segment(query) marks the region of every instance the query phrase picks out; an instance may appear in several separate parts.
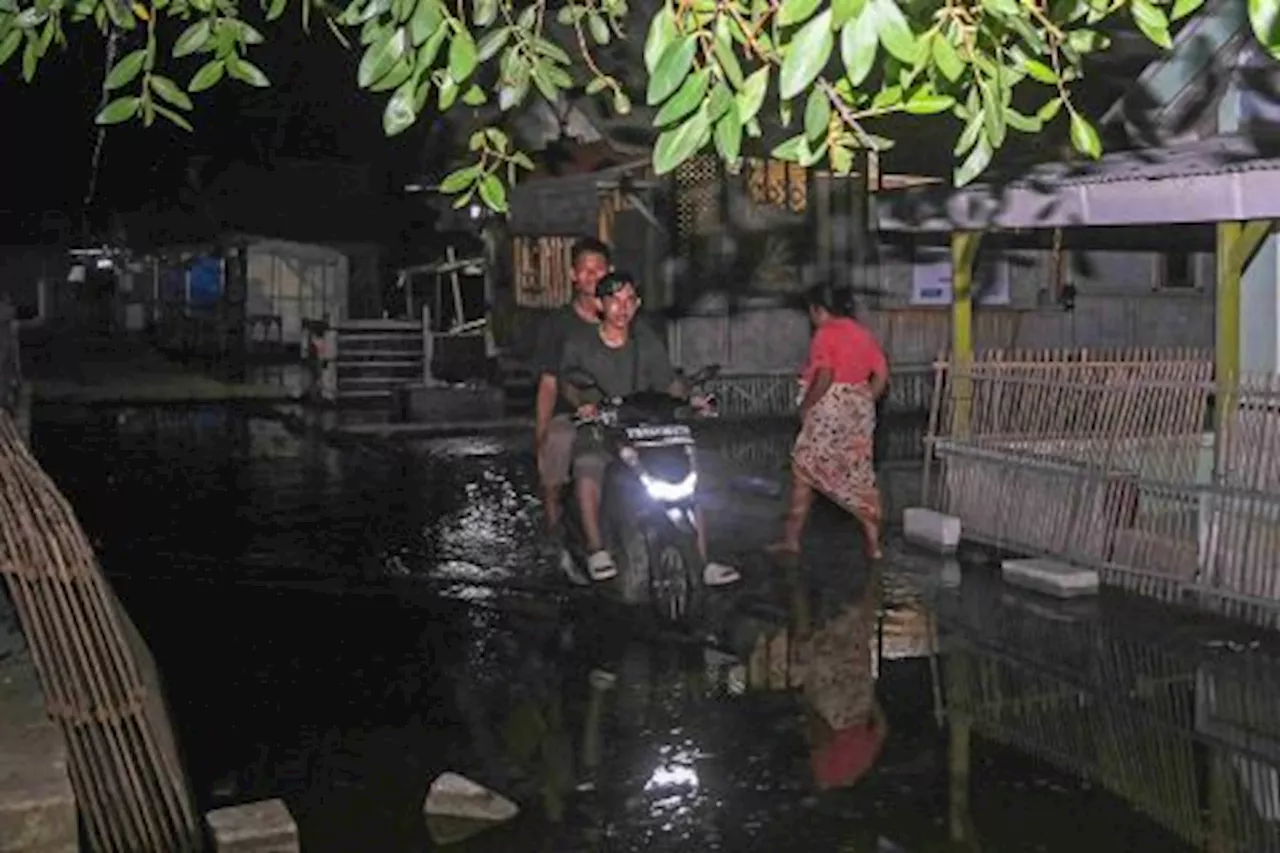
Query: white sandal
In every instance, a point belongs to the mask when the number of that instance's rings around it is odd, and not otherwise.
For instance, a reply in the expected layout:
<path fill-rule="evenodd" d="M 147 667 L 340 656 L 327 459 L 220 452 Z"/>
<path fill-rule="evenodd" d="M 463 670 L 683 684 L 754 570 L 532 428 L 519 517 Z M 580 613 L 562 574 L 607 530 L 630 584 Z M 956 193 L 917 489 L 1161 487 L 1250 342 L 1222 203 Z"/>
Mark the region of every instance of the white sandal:
<path fill-rule="evenodd" d="M 588 558 L 587 563 L 588 573 L 593 581 L 605 581 L 617 576 L 617 568 L 611 555 L 606 549 L 592 553 Z"/>
<path fill-rule="evenodd" d="M 704 585 L 710 587 L 723 586 L 733 584 L 741 580 L 741 576 L 737 569 L 731 566 L 715 562 L 707 562 L 704 571 Z"/>

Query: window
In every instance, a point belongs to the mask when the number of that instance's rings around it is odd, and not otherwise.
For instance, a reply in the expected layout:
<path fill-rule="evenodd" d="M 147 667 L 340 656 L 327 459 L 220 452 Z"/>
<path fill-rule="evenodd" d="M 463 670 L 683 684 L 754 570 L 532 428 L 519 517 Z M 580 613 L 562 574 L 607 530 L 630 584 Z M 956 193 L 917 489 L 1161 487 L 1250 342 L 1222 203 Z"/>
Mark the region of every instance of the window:
<path fill-rule="evenodd" d="M 1195 262 L 1192 253 L 1185 251 L 1169 251 L 1156 256 L 1155 289 L 1190 290 L 1196 288 Z"/>

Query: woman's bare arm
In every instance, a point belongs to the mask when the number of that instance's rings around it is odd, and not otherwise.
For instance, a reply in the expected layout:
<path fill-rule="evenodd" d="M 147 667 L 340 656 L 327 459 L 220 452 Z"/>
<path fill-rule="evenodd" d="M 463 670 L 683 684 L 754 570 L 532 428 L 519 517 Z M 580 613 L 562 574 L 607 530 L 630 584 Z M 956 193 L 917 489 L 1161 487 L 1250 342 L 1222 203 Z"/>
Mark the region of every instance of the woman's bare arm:
<path fill-rule="evenodd" d="M 870 378 L 870 389 L 873 399 L 878 399 L 886 392 L 889 382 L 889 376 L 887 370 L 882 372 L 878 371 L 872 374 Z"/>
<path fill-rule="evenodd" d="M 810 410 L 828 391 L 833 381 L 834 371 L 828 367 L 821 367 L 816 370 L 812 380 L 808 385 L 803 399 L 800 406 L 800 414 L 802 418 L 806 416 Z"/>

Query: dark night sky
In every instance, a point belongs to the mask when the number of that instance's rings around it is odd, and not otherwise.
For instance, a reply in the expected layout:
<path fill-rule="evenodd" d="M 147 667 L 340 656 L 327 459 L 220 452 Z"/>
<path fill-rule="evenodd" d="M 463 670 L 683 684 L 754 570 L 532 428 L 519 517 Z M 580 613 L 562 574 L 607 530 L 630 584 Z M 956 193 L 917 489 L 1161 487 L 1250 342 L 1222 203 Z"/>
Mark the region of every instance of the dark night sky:
<path fill-rule="evenodd" d="M 258 91 L 226 78 L 214 90 L 195 96 L 194 135 L 170 127 L 161 119 L 149 130 L 137 123 L 109 128 L 100 167 L 99 205 L 131 209 L 150 199 L 160 200 L 175 192 L 186 157 L 196 153 L 246 160 L 254 158 L 255 142 L 280 155 L 370 162 L 376 169 L 411 169 L 421 155 L 425 121 L 401 137 L 387 141 L 381 130 L 381 112 L 386 95 L 360 92 L 354 84 L 359 45 L 349 52 L 338 45 L 321 21 L 308 36 L 303 33 L 294 10 L 274 25 L 259 24 L 268 41 L 251 49 L 250 57 L 272 78 L 272 88 Z M 46 58 L 33 85 L 22 83 L 15 56 L 0 72 L 0 115 L 4 115 L 6 168 L 0 210 L 10 212 L 0 229 L 13 232 L 12 218 L 35 211 L 60 210 L 78 222 L 96 130 L 91 121 L 99 100 L 106 41 L 89 26 L 72 30 L 69 47 Z M 184 83 L 203 60 L 167 60 L 170 76 Z M 121 56 L 141 37 L 130 35 L 121 44 Z M 175 31 L 164 41 L 171 46 Z"/>

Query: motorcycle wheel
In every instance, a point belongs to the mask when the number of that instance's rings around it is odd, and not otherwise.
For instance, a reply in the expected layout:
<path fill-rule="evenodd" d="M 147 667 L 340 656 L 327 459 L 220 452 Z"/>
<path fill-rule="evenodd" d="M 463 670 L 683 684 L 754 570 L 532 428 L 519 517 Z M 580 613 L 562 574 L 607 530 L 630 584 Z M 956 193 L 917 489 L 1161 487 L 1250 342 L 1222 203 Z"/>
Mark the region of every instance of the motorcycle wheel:
<path fill-rule="evenodd" d="M 698 581 L 701 563 L 694 549 L 687 543 L 678 543 L 651 537 L 649 553 L 650 605 L 659 617 L 678 625 L 689 626 L 701 616 L 701 599 Z"/>

